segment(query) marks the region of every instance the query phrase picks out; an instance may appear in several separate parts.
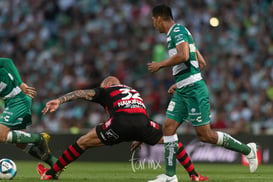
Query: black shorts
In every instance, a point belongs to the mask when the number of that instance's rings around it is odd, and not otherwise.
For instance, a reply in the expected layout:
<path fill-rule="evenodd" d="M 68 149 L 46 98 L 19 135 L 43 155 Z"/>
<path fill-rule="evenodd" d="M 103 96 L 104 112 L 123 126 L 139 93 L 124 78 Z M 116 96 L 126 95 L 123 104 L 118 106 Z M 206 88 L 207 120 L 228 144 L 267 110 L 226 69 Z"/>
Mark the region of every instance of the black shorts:
<path fill-rule="evenodd" d="M 140 141 L 152 145 L 157 144 L 163 135 L 162 129 L 161 125 L 150 120 L 146 115 L 142 114 L 127 114 L 119 113 L 102 124 L 96 127 L 96 132 L 101 141 L 106 145 L 110 145 L 117 144 L 121 142 L 136 141 Z"/>

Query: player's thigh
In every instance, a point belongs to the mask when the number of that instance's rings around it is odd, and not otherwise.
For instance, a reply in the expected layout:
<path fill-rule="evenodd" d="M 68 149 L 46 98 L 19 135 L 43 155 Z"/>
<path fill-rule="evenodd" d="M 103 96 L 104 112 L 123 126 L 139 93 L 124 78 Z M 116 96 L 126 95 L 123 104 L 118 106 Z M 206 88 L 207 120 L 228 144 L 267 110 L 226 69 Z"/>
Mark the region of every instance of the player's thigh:
<path fill-rule="evenodd" d="M 96 128 L 94 128 L 86 134 L 80 137 L 77 142 L 79 146 L 83 149 L 87 149 L 87 148 L 99 146 L 103 145 L 103 144 L 99 138 L 98 137 L 96 132 Z"/>
<path fill-rule="evenodd" d="M 198 83 L 196 87 L 193 89 L 192 90 L 191 97 L 188 98 L 188 109 L 189 113 L 188 113 L 190 121 L 191 121 L 193 126 L 201 126 L 209 124 L 210 120 L 210 109 L 209 96 L 208 91 L 206 85 L 202 82 L 200 83 Z"/>

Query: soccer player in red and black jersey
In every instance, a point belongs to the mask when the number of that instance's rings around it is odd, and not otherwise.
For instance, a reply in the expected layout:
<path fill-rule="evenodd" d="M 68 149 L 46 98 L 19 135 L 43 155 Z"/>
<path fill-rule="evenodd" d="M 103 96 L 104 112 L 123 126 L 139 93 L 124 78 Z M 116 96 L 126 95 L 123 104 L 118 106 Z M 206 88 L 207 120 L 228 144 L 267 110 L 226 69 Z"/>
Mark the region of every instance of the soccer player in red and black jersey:
<path fill-rule="evenodd" d="M 89 148 L 99 146 L 117 144 L 121 142 L 135 141 L 143 142 L 152 145 L 159 143 L 163 143 L 162 136 L 163 138 L 162 126 L 155 122 L 150 120 L 148 116 L 144 102 L 139 93 L 134 89 L 125 85 L 122 85 L 116 77 L 110 76 L 103 80 L 99 88 L 84 90 L 77 90 L 64 95 L 54 100 L 48 101 L 42 112 L 45 114 L 48 112 L 53 112 L 57 110 L 60 104 L 78 99 L 83 99 L 101 104 L 110 115 L 110 119 L 100 125 L 98 125 L 85 135 L 81 137 L 72 145 L 67 148 L 51 169 L 45 167 L 40 163 L 38 164 L 37 169 L 40 175 L 43 180 L 57 179 L 63 168 L 73 161 L 80 157 L 83 152 Z M 179 151 L 177 158 L 187 171 L 189 174 L 192 181 L 207 181 L 208 177 L 202 176 L 196 172 L 192 163 L 182 144 L 179 142 Z M 137 144 L 134 144 L 133 149 L 137 148 Z"/>

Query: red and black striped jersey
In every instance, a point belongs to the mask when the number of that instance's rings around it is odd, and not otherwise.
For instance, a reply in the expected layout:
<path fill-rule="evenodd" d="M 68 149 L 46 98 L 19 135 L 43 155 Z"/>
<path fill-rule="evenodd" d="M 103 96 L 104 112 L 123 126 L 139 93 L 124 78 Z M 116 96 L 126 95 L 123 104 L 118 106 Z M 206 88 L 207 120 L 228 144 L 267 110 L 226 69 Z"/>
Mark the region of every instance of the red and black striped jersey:
<path fill-rule="evenodd" d="M 147 114 L 146 107 L 139 93 L 134 89 L 125 85 L 114 85 L 114 86 L 102 88 L 95 88 L 95 96 L 94 96 L 92 101 L 101 104 L 105 109 L 105 110 L 109 112 L 110 116 L 112 116 L 116 113 L 120 113 L 121 112 L 126 113 L 130 113 L 134 114 L 138 113 L 142 113 L 148 116 Z"/>

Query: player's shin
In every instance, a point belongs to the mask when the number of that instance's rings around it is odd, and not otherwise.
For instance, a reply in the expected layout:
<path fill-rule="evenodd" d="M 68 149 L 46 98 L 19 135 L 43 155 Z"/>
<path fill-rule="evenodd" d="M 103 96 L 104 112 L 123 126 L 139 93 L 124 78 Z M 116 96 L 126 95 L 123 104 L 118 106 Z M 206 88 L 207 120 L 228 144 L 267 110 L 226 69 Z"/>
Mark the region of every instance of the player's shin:
<path fill-rule="evenodd" d="M 187 153 L 181 142 L 179 142 L 178 145 L 178 150 L 177 155 L 176 157 L 180 164 L 184 167 L 187 172 L 188 172 L 189 176 L 193 175 L 198 176 L 198 174 L 195 170 L 194 166 Z"/>
<path fill-rule="evenodd" d="M 69 146 L 64 152 L 58 160 L 53 166 L 47 173 L 47 174 L 51 175 L 55 175 L 62 171 L 66 166 L 81 156 L 85 150 L 81 149 L 77 143 L 74 144 Z"/>
<path fill-rule="evenodd" d="M 164 136 L 163 139 L 164 137 L 165 154 L 165 159 L 166 175 L 170 176 L 174 176 L 176 173 L 176 158 L 178 147 L 178 138 L 176 134 L 175 135 L 169 136 Z"/>
<path fill-rule="evenodd" d="M 222 146 L 226 148 L 234 151 L 239 152 L 245 155 L 249 154 L 251 150 L 248 146 L 235 139 L 228 134 L 227 133 L 219 132 L 218 130 L 217 134 L 218 136 L 217 145 L 218 145 Z"/>

